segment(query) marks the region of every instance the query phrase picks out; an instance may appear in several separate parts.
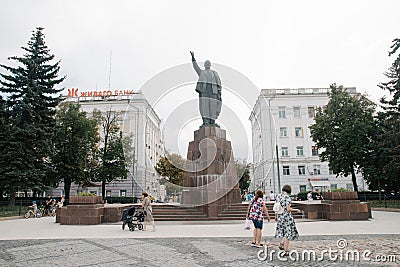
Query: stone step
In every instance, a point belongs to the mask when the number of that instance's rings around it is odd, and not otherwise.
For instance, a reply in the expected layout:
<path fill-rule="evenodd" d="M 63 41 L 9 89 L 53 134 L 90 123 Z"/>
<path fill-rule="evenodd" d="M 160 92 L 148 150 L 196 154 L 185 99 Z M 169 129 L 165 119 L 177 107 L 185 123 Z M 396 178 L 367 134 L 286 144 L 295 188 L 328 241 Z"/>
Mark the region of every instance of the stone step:
<path fill-rule="evenodd" d="M 244 220 L 247 211 L 248 205 L 247 203 L 240 203 L 236 204 L 232 204 L 228 206 L 216 217 L 209 218 L 202 212 L 201 207 L 186 207 L 166 205 L 153 205 L 153 214 L 155 221 L 196 221 L 219 220 Z M 267 204 L 267 205 L 271 219 L 275 219 L 275 214 L 272 210 L 273 202 Z M 302 218 L 302 213 L 293 213 L 293 218 Z"/>

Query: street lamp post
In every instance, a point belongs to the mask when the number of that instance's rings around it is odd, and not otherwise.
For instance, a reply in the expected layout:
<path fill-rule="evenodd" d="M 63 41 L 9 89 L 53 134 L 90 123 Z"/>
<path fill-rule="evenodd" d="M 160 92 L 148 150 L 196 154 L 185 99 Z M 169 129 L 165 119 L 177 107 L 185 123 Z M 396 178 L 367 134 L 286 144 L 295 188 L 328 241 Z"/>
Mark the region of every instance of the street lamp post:
<path fill-rule="evenodd" d="M 137 172 L 138 154 L 138 146 L 139 122 L 139 112 L 140 112 L 139 108 L 136 107 L 132 105 L 129 106 L 133 107 L 136 111 L 136 117 L 135 121 L 136 127 L 135 137 L 136 145 L 134 149 L 134 164 L 132 168 L 132 201 L 134 202 L 135 197 L 134 190 L 134 179 L 136 178 Z"/>

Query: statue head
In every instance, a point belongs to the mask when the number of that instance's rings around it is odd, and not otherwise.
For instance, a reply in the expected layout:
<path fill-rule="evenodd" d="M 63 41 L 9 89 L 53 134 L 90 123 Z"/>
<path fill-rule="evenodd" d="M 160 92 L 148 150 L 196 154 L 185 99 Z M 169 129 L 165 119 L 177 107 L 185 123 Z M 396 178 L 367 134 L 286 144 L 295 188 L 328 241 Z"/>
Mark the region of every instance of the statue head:
<path fill-rule="evenodd" d="M 204 63 L 204 67 L 207 69 L 210 69 L 211 65 L 211 62 L 208 60 L 207 59 Z"/>

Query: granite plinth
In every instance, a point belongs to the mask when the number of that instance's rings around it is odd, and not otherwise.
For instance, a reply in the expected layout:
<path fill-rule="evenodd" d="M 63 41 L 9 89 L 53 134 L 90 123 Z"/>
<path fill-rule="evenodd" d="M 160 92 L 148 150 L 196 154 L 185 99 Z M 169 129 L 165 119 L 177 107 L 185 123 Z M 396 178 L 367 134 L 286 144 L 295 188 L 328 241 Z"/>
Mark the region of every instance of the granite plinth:
<path fill-rule="evenodd" d="M 230 141 L 226 140 L 226 131 L 216 127 L 211 127 L 205 126 L 194 132 L 194 140 L 189 143 L 184 176 L 184 189 L 182 193 L 182 205 L 191 206 L 201 206 L 205 214 L 209 217 L 216 217 L 227 205 L 241 202 L 237 173 Z"/>
<path fill-rule="evenodd" d="M 297 203 L 298 207 L 304 212 L 305 218 L 314 219 L 323 219 L 339 221 L 348 220 L 367 220 L 372 217 L 370 203 L 366 202 L 359 202 L 357 192 L 323 192 L 324 201 L 323 199 L 320 203 L 315 203 L 306 201 Z"/>

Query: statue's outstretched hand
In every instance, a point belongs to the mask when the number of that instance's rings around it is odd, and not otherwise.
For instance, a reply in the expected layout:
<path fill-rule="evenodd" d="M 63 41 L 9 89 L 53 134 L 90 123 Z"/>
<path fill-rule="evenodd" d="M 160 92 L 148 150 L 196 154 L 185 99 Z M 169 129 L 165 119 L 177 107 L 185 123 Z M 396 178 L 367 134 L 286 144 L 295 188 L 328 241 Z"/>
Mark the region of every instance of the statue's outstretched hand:
<path fill-rule="evenodd" d="M 194 57 L 194 52 L 192 51 L 190 51 L 190 53 L 192 57 L 192 61 L 196 61 Z"/>

